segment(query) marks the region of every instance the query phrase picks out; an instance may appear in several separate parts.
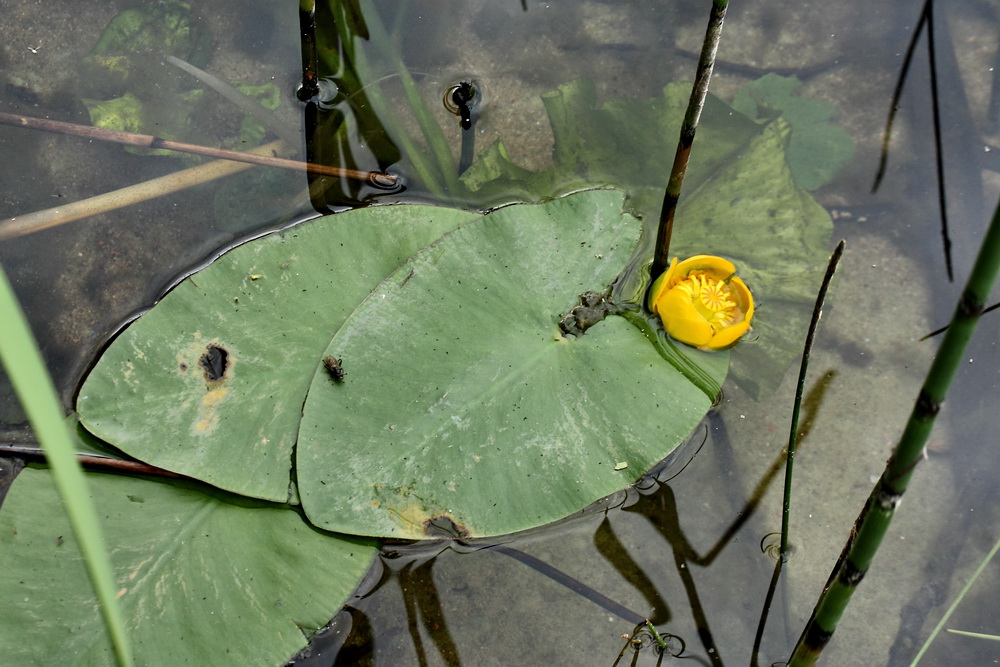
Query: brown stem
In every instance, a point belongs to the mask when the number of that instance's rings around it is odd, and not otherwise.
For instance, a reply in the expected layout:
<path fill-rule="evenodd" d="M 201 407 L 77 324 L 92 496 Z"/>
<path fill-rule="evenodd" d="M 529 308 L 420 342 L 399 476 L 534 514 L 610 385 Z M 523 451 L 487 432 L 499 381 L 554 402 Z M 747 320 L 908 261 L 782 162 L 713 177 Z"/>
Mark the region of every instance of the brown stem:
<path fill-rule="evenodd" d="M 4 113 L 0 112 L 0 124 L 71 135 L 145 148 L 170 150 L 235 161 L 364 181 L 381 188 L 395 188 L 398 184 L 397 177 L 390 174 L 349 169 L 262 155 L 209 147 L 164 139 L 154 136 L 131 133 L 63 122 Z"/>
<path fill-rule="evenodd" d="M 114 471 L 119 471 L 137 474 L 151 475 L 164 477 L 179 478 L 183 476 L 176 473 L 141 462 L 101 456 L 77 454 L 77 458 L 80 463 L 88 467 Z M 43 450 L 36 448 L 13 445 L 0 445 L 0 455 L 45 460 L 45 454 Z"/>
<path fill-rule="evenodd" d="M 79 201 L 0 220 L 0 242 L 99 214 L 172 193 L 252 168 L 250 164 L 225 160 L 217 160 Z M 280 149 L 282 143 L 277 141 L 251 150 L 255 152 L 269 153 Z"/>

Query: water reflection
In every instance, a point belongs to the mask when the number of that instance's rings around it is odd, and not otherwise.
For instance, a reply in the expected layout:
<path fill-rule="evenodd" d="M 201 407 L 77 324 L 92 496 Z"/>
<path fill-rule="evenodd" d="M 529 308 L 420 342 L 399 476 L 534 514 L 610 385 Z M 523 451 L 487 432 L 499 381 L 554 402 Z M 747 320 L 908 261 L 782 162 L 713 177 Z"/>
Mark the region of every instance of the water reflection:
<path fill-rule="evenodd" d="M 721 665 L 728 649 L 716 641 L 716 628 L 726 635 L 731 619 L 719 620 L 719 596 L 743 607 L 747 624 L 754 622 L 752 597 L 720 589 L 718 575 L 708 568 L 721 558 L 741 560 L 744 573 L 754 571 L 763 584 L 771 563 L 754 548 L 760 526 L 755 513 L 783 458 L 775 462 L 731 522 L 714 535 L 724 517 L 683 516 L 678 494 L 693 502 L 692 491 L 719 471 L 711 457 L 725 460 L 729 446 L 723 421 L 713 418 L 673 456 L 632 487 L 600 501 L 580 514 L 558 524 L 497 540 L 451 540 L 387 546 L 345 609 L 314 640 L 310 648 L 291 663 L 296 665 L 375 664 L 389 659 L 426 664 L 481 664 L 491 654 L 514 650 L 522 663 L 543 660 L 545 640 L 567 646 L 557 660 L 577 662 L 581 653 L 589 655 L 589 664 L 611 664 L 622 648 L 643 652 L 641 664 L 660 664 L 666 657 L 646 639 L 648 621 L 667 643 L 672 658 L 703 664 Z M 585 630 L 586 638 L 577 638 L 566 616 L 604 617 L 605 631 Z M 469 615 L 482 606 L 489 608 L 489 623 L 504 624 L 504 631 L 485 631 Z M 541 598 L 525 601 L 536 590 L 544 591 Z M 705 444 L 712 454 L 695 457 Z M 533 619 L 524 627 L 512 618 Z M 502 572 L 495 578 L 483 576 L 489 572 Z M 405 636 L 392 630 L 406 626 Z M 591 563 L 581 571 L 581 558 Z"/>

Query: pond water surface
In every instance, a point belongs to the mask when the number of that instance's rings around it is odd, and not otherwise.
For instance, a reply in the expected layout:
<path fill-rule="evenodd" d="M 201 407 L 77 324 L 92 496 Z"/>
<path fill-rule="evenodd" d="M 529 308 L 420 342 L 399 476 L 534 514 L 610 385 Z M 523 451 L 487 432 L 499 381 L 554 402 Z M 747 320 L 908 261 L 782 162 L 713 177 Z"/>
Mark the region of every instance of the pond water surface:
<path fill-rule="evenodd" d="M 920 42 L 901 99 L 887 172 L 879 191 L 871 193 L 887 110 L 920 9 L 912 3 L 806 2 L 731 4 L 711 92 L 729 102 L 743 84 L 772 71 L 788 75 L 801 68 L 801 94 L 834 105 L 833 123 L 847 131 L 856 148 L 846 168 L 812 195 L 835 216 L 832 244 L 844 237 L 848 245 L 811 360 L 791 524 L 795 555 L 788 565 L 761 646 L 759 665 L 784 660 L 806 620 L 859 511 L 906 421 L 938 340 L 918 340 L 948 321 L 1000 190 L 994 151 L 999 124 L 994 86 L 999 2 L 939 2 L 934 26 L 955 281 L 948 282 L 940 237 L 926 38 Z M 639 618 L 684 641 L 685 656 L 698 664 L 748 664 L 773 562 L 761 550 L 762 539 L 780 527 L 781 481 L 768 475 L 786 444 L 797 367 L 794 363 L 778 386 L 755 392 L 730 382 L 723 399 L 678 458 L 659 477 L 571 520 L 504 541 L 502 549 L 459 543 L 386 546 L 367 580 L 297 664 L 612 664 Z M 449 0 L 400 2 L 379 4 L 413 80 L 458 157 L 462 131 L 440 102 L 449 85 L 468 79 L 483 85 L 484 99 L 475 128 L 478 147 L 502 138 L 513 163 L 539 171 L 552 163 L 552 134 L 540 95 L 581 76 L 595 83 L 598 98 L 649 98 L 669 82 L 691 79 L 707 18 L 708 2 Z M 0 243 L 0 262 L 14 283 L 67 407 L 93 355 L 122 322 L 147 308 L 177 279 L 236 241 L 317 214 L 305 175 L 259 169 Z M 1000 376 L 997 319 L 985 316 L 886 542 L 827 649 L 828 665 L 908 664 L 1000 534 L 996 485 L 996 391 Z M 104 80 L 83 63 L 106 25 L 128 3 L 0 1 L 4 22 L 0 111 L 89 124 L 84 99 L 99 97 Z M 0 126 L 0 219 L 21 216 L 168 174 L 188 165 L 178 158 L 129 154 L 117 145 Z M 282 127 L 301 135 L 302 105 L 295 99 L 303 68 L 296 6 L 250 0 L 191 4 L 213 39 L 205 69 L 228 82 L 274 83 L 281 94 L 267 140 Z M 983 573 L 946 627 L 998 635 L 996 566 Z M 198 106 L 189 122 L 192 143 L 239 145 L 242 115 L 221 98 Z M 991 642 L 944 633 L 935 640 L 924 664 L 985 664 L 997 654 Z M 0 420 L 7 443 L 31 442 L 7 382 L 0 384 Z M 173 90 L 185 74 L 154 57 L 128 85 Z M 376 150 L 353 136 L 346 145 L 363 169 L 381 166 Z M 434 201 L 434 190 L 414 186 L 388 199 Z M 158 124 L 176 114 L 170 92 L 156 101 Z M 374 84 L 393 100 L 404 95 L 398 76 Z M 624 660 L 657 664 L 653 650 L 629 651 Z M 751 341 L 735 349 L 734 355 L 762 354 Z M 319 208 L 345 208 L 356 191 Z M 402 129 L 418 137 L 418 127 L 404 118 Z"/>

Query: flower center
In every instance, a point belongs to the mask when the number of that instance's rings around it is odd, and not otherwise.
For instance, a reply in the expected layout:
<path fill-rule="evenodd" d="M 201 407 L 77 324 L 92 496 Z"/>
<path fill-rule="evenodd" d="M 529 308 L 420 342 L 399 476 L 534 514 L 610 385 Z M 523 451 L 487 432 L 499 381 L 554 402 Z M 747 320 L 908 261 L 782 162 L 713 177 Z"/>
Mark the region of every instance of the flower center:
<path fill-rule="evenodd" d="M 686 279 L 676 285 L 676 288 L 683 290 L 691 299 L 695 308 L 717 332 L 742 320 L 742 314 L 737 305 L 736 299 L 728 284 L 704 272 L 692 271 Z"/>

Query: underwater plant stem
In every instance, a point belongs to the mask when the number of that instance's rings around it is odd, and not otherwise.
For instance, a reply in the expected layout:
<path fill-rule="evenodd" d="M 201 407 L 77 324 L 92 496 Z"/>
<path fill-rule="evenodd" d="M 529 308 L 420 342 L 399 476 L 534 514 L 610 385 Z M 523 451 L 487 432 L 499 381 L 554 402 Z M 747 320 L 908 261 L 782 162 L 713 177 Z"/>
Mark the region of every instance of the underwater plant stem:
<path fill-rule="evenodd" d="M 117 209 L 178 191 L 252 168 L 249 163 L 217 160 L 93 197 L 68 204 L 37 211 L 0 221 L 0 241 L 32 233 Z M 282 142 L 276 141 L 252 150 L 268 154 L 281 149 Z"/>
<path fill-rule="evenodd" d="M 833 633 L 853 593 L 868 569 L 884 537 L 916 466 L 924 454 L 924 447 L 951 382 L 964 358 L 964 351 L 975 329 L 1000 268 L 1000 204 L 998 204 L 965 288 L 959 300 L 950 325 L 931 365 L 903 433 L 881 477 L 874 487 L 852 530 L 844 549 L 827 582 L 814 610 L 795 647 L 789 663 L 790 667 L 814 664 Z"/>
<path fill-rule="evenodd" d="M 929 15 L 929 0 L 925 0 L 924 5 L 903 59 L 901 69 L 891 99 L 890 108 L 883 133 L 879 162 L 871 190 L 872 195 L 877 191 L 886 173 L 890 143 L 896 115 L 899 109 L 899 102 L 918 41 Z"/>
<path fill-rule="evenodd" d="M 939 100 L 937 68 L 937 59 L 935 45 L 933 9 L 933 0 L 927 0 L 924 11 L 927 17 L 927 34 L 933 133 L 935 149 L 935 166 L 937 177 L 937 189 L 943 252 L 945 257 L 947 279 L 952 282 L 954 278 L 948 218 L 943 155 L 942 127 Z"/>
<path fill-rule="evenodd" d="M 653 261 L 650 272 L 651 278 L 659 276 L 670 265 L 669 252 L 674 216 L 697 128 L 707 95 L 721 35 L 722 26 L 728 6 L 728 0 L 714 0 L 703 45 L 699 59 L 695 81 L 681 128 L 679 140 L 661 211 Z"/>
<path fill-rule="evenodd" d="M 809 360 L 826 295 L 845 247 L 845 241 L 841 240 L 836 247 L 830 259 L 816 299 L 805 342 L 799 372 L 792 412 L 785 465 L 785 472 L 780 543 L 780 561 L 786 561 L 788 556 L 788 540 L 792 479 L 798 432 L 799 417 Z"/>
<path fill-rule="evenodd" d="M 937 177 L 937 187 L 939 214 L 941 225 L 942 242 L 948 280 L 953 282 L 953 267 L 949 229 L 943 157 L 942 129 L 938 90 L 937 61 L 934 31 L 933 0 L 924 0 L 920 15 L 907 48 L 897 82 L 891 98 L 890 108 L 883 133 L 879 162 L 871 190 L 872 194 L 877 191 L 887 170 L 888 156 L 894 122 L 899 106 L 899 102 L 919 38 L 926 26 L 928 43 L 929 77 L 932 111 L 933 136 L 935 148 L 935 166 Z"/>
<path fill-rule="evenodd" d="M 75 457 L 73 444 L 54 387 L 27 321 L 4 271 L 0 267 L 0 319 L 4 324 L 3 334 L 0 338 L 0 361 L 46 454 L 54 482 L 68 517 L 99 603 L 100 610 L 118 663 L 124 666 L 133 665 L 131 649 L 125 629 L 125 622 L 117 599 L 118 587 L 103 543 L 101 526 L 80 465 Z"/>
<path fill-rule="evenodd" d="M 154 136 L 131 133 L 63 122 L 4 113 L 0 112 L 0 124 L 84 137 L 98 140 L 150 149 L 162 149 L 253 164 L 364 181 L 381 188 L 395 188 L 398 183 L 397 177 L 389 174 L 356 170 L 280 158 L 273 156 L 215 148 L 164 139 Z"/>
<path fill-rule="evenodd" d="M 461 133 L 461 149 L 458 173 L 462 174 L 471 166 L 474 159 L 475 130 L 474 126 L 467 128 L 462 128 Z"/>
<path fill-rule="evenodd" d="M 180 474 L 137 461 L 133 461 L 103 456 L 90 455 L 76 453 L 75 457 L 81 465 L 104 470 L 124 472 L 136 475 L 148 475 L 162 477 L 181 478 Z M 46 456 L 45 451 L 39 448 L 14 445 L 0 445 L 0 456 L 12 456 L 21 458 L 45 460 Z"/>
<path fill-rule="evenodd" d="M 431 165 L 423 160 L 420 152 L 416 150 L 407 150 L 406 155 L 414 164 L 425 181 L 424 185 L 437 194 L 442 191 L 453 194 L 461 191 L 457 168 L 447 139 L 422 98 L 416 84 L 398 52 L 393 48 L 391 39 L 374 5 L 366 0 L 359 0 L 359 5 L 366 20 L 372 43 L 391 66 L 398 71 L 404 94 L 433 158 L 437 169 L 432 171 Z M 383 123 L 386 116 L 392 114 L 383 114 Z M 406 134 L 400 133 L 400 139 Z M 383 109 L 392 108 L 386 105 Z M 372 96 L 373 103 L 376 97 Z"/>

